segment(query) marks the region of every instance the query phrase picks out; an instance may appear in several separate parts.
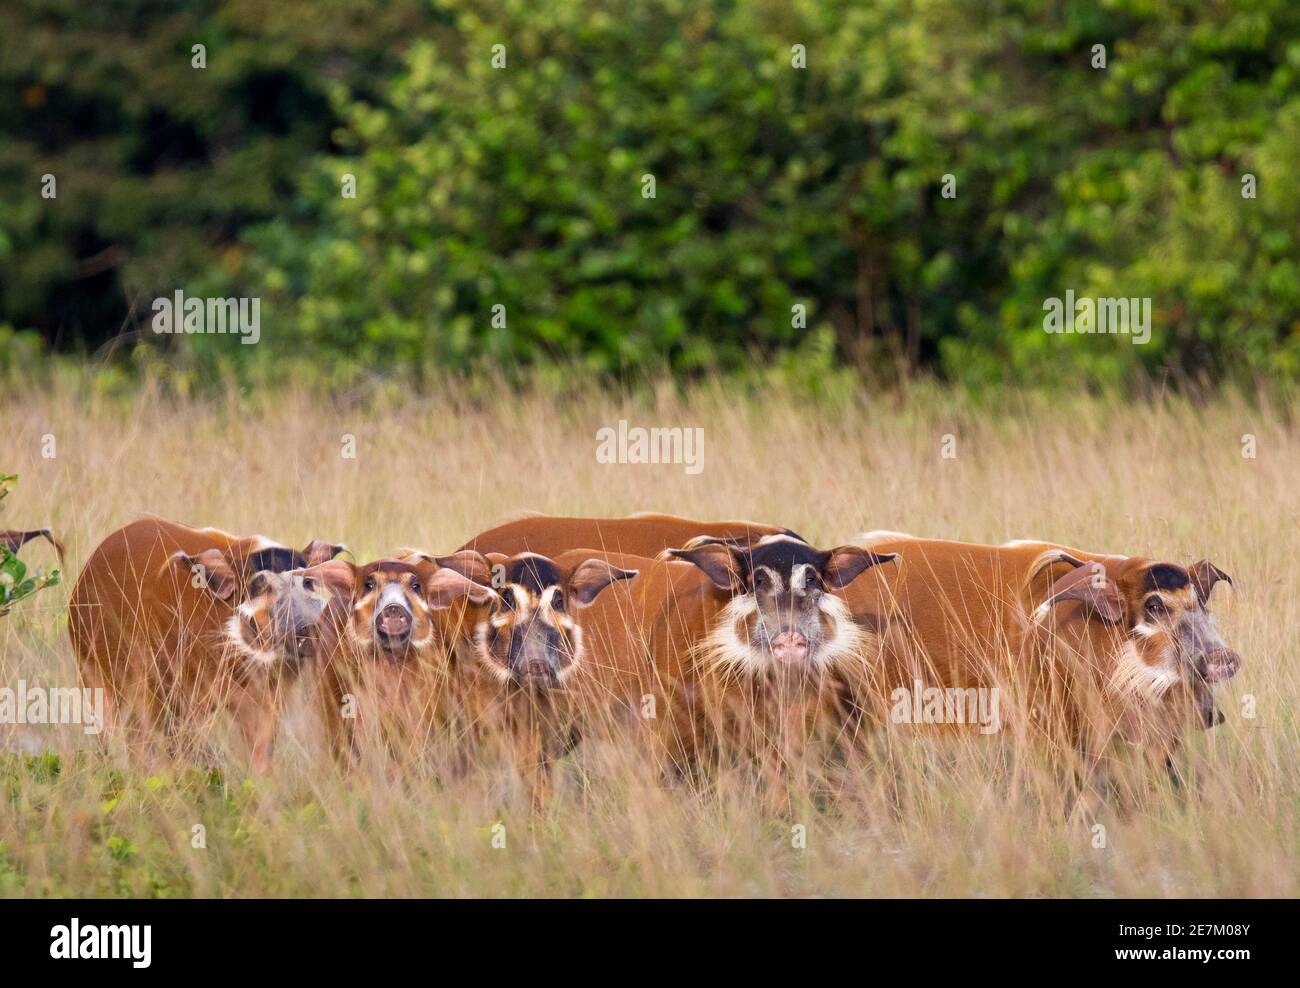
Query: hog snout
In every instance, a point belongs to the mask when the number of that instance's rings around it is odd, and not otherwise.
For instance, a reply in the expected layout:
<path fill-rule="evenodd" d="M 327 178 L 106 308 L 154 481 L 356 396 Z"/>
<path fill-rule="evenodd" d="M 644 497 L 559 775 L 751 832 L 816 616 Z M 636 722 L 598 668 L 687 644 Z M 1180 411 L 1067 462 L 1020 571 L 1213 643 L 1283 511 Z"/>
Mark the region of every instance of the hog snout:
<path fill-rule="evenodd" d="M 382 593 L 374 620 L 374 627 L 383 644 L 389 648 L 405 646 L 409 642 L 413 623 L 413 612 L 399 586 L 391 585 Z"/>
<path fill-rule="evenodd" d="M 1215 683 L 1225 681 L 1235 675 L 1240 666 L 1240 657 L 1233 651 L 1226 648 L 1214 650 L 1204 655 L 1197 664 L 1197 670 L 1207 683 Z"/>
<path fill-rule="evenodd" d="M 558 685 L 560 668 L 565 664 L 560 636 L 556 629 L 535 623 L 511 641 L 511 667 L 516 680 L 527 686 L 549 688 Z"/>
<path fill-rule="evenodd" d="M 303 622 L 287 630 L 283 638 L 287 654 L 294 658 L 310 658 L 314 653 L 318 639 L 317 629 L 314 623 Z"/>
<path fill-rule="evenodd" d="M 408 608 L 396 604 L 390 604 L 381 610 L 376 619 L 376 629 L 387 638 L 394 638 L 409 634 L 411 627 L 411 614 Z"/>
<path fill-rule="evenodd" d="M 551 664 L 544 660 L 538 659 L 532 659 L 525 663 L 521 670 L 521 679 L 527 683 L 549 687 L 557 684 L 557 675 Z"/>
<path fill-rule="evenodd" d="M 273 614 L 273 624 L 277 635 L 285 645 L 287 652 L 292 656 L 300 658 L 308 657 L 313 653 L 318 637 L 317 623 L 322 610 L 322 604 L 313 598 L 292 599 L 277 607 Z"/>
<path fill-rule="evenodd" d="M 777 635 L 771 642 L 771 650 L 774 657 L 784 664 L 793 665 L 805 663 L 808 658 L 810 649 L 808 639 L 802 633 L 792 630 L 786 630 Z"/>

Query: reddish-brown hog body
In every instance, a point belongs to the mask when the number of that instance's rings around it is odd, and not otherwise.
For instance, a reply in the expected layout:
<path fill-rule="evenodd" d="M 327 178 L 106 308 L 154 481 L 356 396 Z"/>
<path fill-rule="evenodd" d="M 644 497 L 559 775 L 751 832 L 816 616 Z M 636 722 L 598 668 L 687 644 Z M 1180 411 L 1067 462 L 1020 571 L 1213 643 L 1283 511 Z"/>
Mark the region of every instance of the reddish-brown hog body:
<path fill-rule="evenodd" d="M 303 571 L 329 592 L 330 600 L 321 622 L 323 666 L 321 710 L 334 754 L 347 759 L 400 766 L 430 759 L 434 768 L 461 760 L 464 753 L 465 677 L 457 672 L 456 648 L 469 640 L 483 604 L 493 593 L 425 554 L 414 553 L 407 557 L 379 560 L 360 567 L 334 560 Z M 405 641 L 384 640 L 378 632 L 385 591 L 408 610 L 410 623 Z"/>
<path fill-rule="evenodd" d="M 534 561 L 538 570 L 553 568 L 557 574 L 579 573 L 597 559 L 622 576 L 590 602 L 559 614 L 547 609 L 548 596 L 565 581 L 558 576 L 522 595 L 511 613 L 494 616 L 505 624 L 521 609 L 536 610 L 548 621 L 563 623 L 573 644 L 556 650 L 577 657 L 562 664 L 561 690 L 507 676 L 485 646 L 487 631 L 482 625 L 476 639 L 479 668 L 488 671 L 478 693 L 483 720 L 513 723 L 522 759 L 537 759 L 539 780 L 545 784 L 546 766 L 572 743 L 573 736 L 603 735 L 649 753 L 666 768 L 690 771 L 726 752 L 749 764 L 756 759 L 764 773 L 784 777 L 791 766 L 800 767 L 812 732 L 822 727 L 837 736 L 845 720 L 838 669 L 871 643 L 848 623 L 847 610 L 837 603 L 823 635 L 809 626 L 771 628 L 766 638 L 753 623 L 760 607 L 752 596 L 776 591 L 753 581 L 750 571 L 797 573 L 800 580 L 848 581 L 865 567 L 884 560 L 851 546 L 822 553 L 796 539 L 777 536 L 746 548 L 709 543 L 685 551 L 685 558 L 649 558 L 582 548 Z M 821 567 L 814 578 L 804 572 L 813 565 Z M 822 599 L 809 584 L 810 601 Z M 516 572 L 518 558 L 506 568 Z"/>
<path fill-rule="evenodd" d="M 892 536 L 867 539 L 862 543 L 877 552 L 899 554 L 894 566 L 875 568 L 840 592 L 856 619 L 889 626 L 891 644 L 878 668 L 866 670 L 871 705 L 879 711 L 897 687 L 913 689 L 918 681 L 924 686 L 959 687 L 986 685 L 1006 669 L 1018 653 L 1032 614 L 1054 576 L 1068 572 L 1082 561 L 1070 550 L 1042 543 L 1021 543 L 1002 546 Z"/>
<path fill-rule="evenodd" d="M 85 687 L 105 690 L 105 719 L 111 731 L 123 731 L 129 748 L 157 756 L 169 741 L 173 746 L 202 720 L 215 712 L 229 709 L 248 748 L 253 770 L 262 771 L 268 767 L 283 692 L 302 666 L 299 656 L 234 646 L 242 632 L 256 625 L 254 617 L 242 622 L 238 611 L 256 574 L 304 565 L 310 556 L 332 555 L 339 547 L 314 542 L 303 554 L 258 537 L 240 537 L 214 529 L 198 529 L 150 516 L 134 522 L 111 534 L 95 549 L 79 575 L 70 598 L 69 624 L 71 639 Z"/>
<path fill-rule="evenodd" d="M 1141 747 L 1152 761 L 1169 765 L 1188 731 L 1214 727 L 1224 719 L 1215 702 L 1214 689 L 1237 673 L 1241 658 L 1219 636 L 1207 606 L 1214 586 L 1231 578 L 1206 560 L 1188 567 L 1141 557 L 1088 554 L 1086 566 L 1057 576 L 1043 594 L 1021 646 L 1016 667 L 1038 688 L 1029 693 L 1032 711 L 1040 726 L 1076 748 L 1090 774 L 1098 771 L 1119 740 Z"/>
<path fill-rule="evenodd" d="M 1240 660 L 1217 636 L 1205 607 L 1212 587 L 1227 576 L 1205 561 L 1186 568 L 1145 558 L 1103 554 L 1041 542 L 1020 542 L 999 546 L 888 537 L 867 540 L 873 551 L 898 553 L 898 565 L 868 574 L 843 592 L 856 616 L 879 615 L 891 625 L 890 645 L 870 678 L 865 705 L 886 717 L 898 689 L 999 689 L 1001 729 L 1049 736 L 1059 750 L 1072 750 L 1094 767 L 1112 743 L 1120 738 L 1147 746 L 1156 757 L 1165 759 L 1188 729 L 1211 726 L 1218 721 L 1211 686 L 1234 675 Z M 1146 615 L 1144 608 L 1157 606 L 1159 615 Z"/>
<path fill-rule="evenodd" d="M 791 769 L 801 769 L 819 730 L 831 739 L 840 736 L 845 716 L 843 682 L 833 670 L 787 678 L 772 674 L 750 674 L 714 664 L 703 645 L 722 618 L 732 598 L 688 562 L 613 554 L 606 557 L 616 566 L 640 570 L 638 579 L 612 589 L 581 615 L 587 653 L 583 666 L 569 688 L 582 700 L 584 724 L 621 721 L 649 731 L 656 749 L 677 772 L 715 766 L 720 759 L 754 762 L 769 784 Z M 875 646 L 866 646 L 863 662 Z"/>
<path fill-rule="evenodd" d="M 682 547 L 699 536 L 713 536 L 748 542 L 771 534 L 792 534 L 786 529 L 750 521 L 700 521 L 661 514 L 641 514 L 624 518 L 604 519 L 537 515 L 520 518 L 480 533 L 461 547 L 484 553 L 499 553 L 507 555 L 529 552 L 552 558 L 570 549 L 583 548 L 652 558 L 665 549 Z"/>

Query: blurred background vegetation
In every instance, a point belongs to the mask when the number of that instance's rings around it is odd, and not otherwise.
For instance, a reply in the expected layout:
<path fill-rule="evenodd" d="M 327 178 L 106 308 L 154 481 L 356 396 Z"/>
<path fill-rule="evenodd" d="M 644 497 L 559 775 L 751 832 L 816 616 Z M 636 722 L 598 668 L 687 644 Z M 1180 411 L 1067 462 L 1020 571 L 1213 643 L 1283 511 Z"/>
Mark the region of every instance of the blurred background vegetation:
<path fill-rule="evenodd" d="M 884 385 L 921 374 L 968 385 L 1259 381 L 1300 379 L 1300 5 L 1291 0 L 858 0 L 192 0 L 5 0 L 0 21 L 0 373 L 32 376 L 53 362 L 86 360 L 124 380 L 153 365 L 186 387 L 227 375 L 246 381 L 286 377 L 342 388 L 374 376 L 419 380 L 447 371 L 574 367 L 615 378 L 668 371 L 687 377 L 776 365 L 811 375 L 842 367 Z M 262 341 L 154 335 L 150 302 L 180 289 L 190 296 L 260 296 Z M 1153 341 L 1044 334 L 1043 300 L 1066 293 L 1153 298 Z M 40 197 L 43 174 L 56 176 L 57 199 Z M 192 68 L 194 44 L 206 46 L 206 68 Z M 1256 179 L 1257 198 L 1242 197 L 1244 175 Z M 355 176 L 356 198 L 341 195 L 345 175 Z M 1094 68 L 1094 45 L 1105 45 L 1106 68 Z M 955 178 L 956 198 L 942 197 L 945 174 Z M 493 45 L 504 45 L 505 67 L 493 67 Z"/>

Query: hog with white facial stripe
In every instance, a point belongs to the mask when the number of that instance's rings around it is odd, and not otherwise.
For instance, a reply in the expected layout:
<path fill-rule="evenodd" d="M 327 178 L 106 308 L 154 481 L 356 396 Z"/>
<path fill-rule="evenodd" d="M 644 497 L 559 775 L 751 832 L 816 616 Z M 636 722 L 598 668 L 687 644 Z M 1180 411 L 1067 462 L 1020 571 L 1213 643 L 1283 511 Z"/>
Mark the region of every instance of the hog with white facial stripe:
<path fill-rule="evenodd" d="M 456 681 L 467 739 L 473 751 L 485 751 L 502 744 L 536 805 L 547 798 L 553 762 L 578 742 L 578 722 L 573 684 L 583 680 L 588 667 L 581 614 L 614 584 L 635 579 L 637 570 L 615 567 L 594 551 L 553 559 L 534 553 L 482 556 L 482 572 L 495 572 L 493 600 L 474 612 L 471 637 L 457 646 Z M 480 571 L 464 557 L 461 563 L 474 572 Z"/>
<path fill-rule="evenodd" d="M 792 536 L 771 534 L 746 547 L 724 539 L 698 539 L 686 548 L 665 550 L 665 557 L 695 564 L 719 589 L 733 594 L 718 622 L 708 631 L 703 652 L 708 660 L 723 666 L 733 666 L 753 675 L 804 676 L 834 666 L 837 662 L 860 655 L 864 638 L 845 602 L 829 591 L 841 590 L 871 566 L 894 559 L 851 545 L 823 552 Z"/>
<path fill-rule="evenodd" d="M 639 571 L 636 579 L 606 592 L 579 616 L 586 658 L 565 688 L 573 695 L 583 735 L 612 728 L 631 738 L 673 773 L 695 774 L 725 761 L 758 762 L 759 770 L 779 792 L 791 771 L 804 769 L 806 749 L 816 735 L 839 736 L 843 720 L 839 671 L 866 661 L 877 645 L 870 632 L 856 626 L 843 603 L 827 591 L 846 585 L 868 568 L 891 558 L 850 546 L 822 552 L 793 537 L 776 534 L 746 545 L 728 539 L 702 538 L 652 559 L 612 553 L 604 557 L 612 566 Z M 576 549 L 557 558 L 562 563 L 591 555 L 592 549 Z"/>
<path fill-rule="evenodd" d="M 488 556 L 489 561 L 500 568 L 498 596 L 490 613 L 478 623 L 475 633 L 476 650 L 484 669 L 500 683 L 540 689 L 560 686 L 580 663 L 582 651 L 582 630 L 575 616 L 577 611 L 591 604 L 612 581 L 634 578 L 636 572 L 613 567 L 601 559 L 584 559 L 568 569 L 537 553 L 523 553 L 513 557 Z"/>
<path fill-rule="evenodd" d="M 1148 746 L 1156 759 L 1165 759 L 1188 729 L 1212 726 L 1220 720 L 1211 689 L 1234 674 L 1241 660 L 1222 640 L 1207 609 L 1210 592 L 1228 576 L 1207 561 L 1187 567 L 1136 557 L 1099 554 L 1039 541 L 1020 540 L 1000 546 L 921 539 L 894 533 L 875 533 L 862 538 L 872 550 L 897 552 L 899 566 L 853 585 L 845 596 L 857 618 L 880 617 L 892 627 L 889 644 L 864 693 L 862 705 L 883 715 L 898 688 L 997 688 L 1002 691 L 1002 729 L 1048 735 L 1059 760 L 1080 755 L 1088 774 L 1120 738 Z"/>
<path fill-rule="evenodd" d="M 1022 665 L 1050 669 L 1055 688 L 1043 708 L 1080 750 L 1091 770 L 1108 757 L 1116 739 L 1143 746 L 1152 759 L 1169 764 L 1187 730 L 1213 727 L 1224 721 L 1212 691 L 1237 673 L 1241 657 L 1225 643 L 1207 606 L 1215 584 L 1232 580 L 1207 560 L 1188 567 L 1143 558 L 1079 553 L 1088 562 L 1073 571 L 1057 575 L 1036 611 L 1023 647 Z"/>
<path fill-rule="evenodd" d="M 240 537 L 214 529 L 197 529 L 150 516 L 132 523 L 108 536 L 91 554 L 74 585 L 69 606 L 69 631 L 85 687 L 103 687 L 108 734 L 125 734 L 128 747 L 156 758 L 168 750 L 199 749 L 198 726 L 217 712 L 230 711 L 248 749 L 254 772 L 268 768 L 284 692 L 315 653 L 312 623 L 321 614 L 309 592 L 282 577 L 283 571 L 328 559 L 345 548 L 316 540 L 300 552 L 260 536 Z"/>
<path fill-rule="evenodd" d="M 495 592 L 462 574 L 462 560 L 407 551 L 401 558 L 378 560 L 359 567 L 335 562 L 302 572 L 326 588 L 330 596 L 321 626 L 326 656 L 322 711 L 335 753 L 341 757 L 393 759 L 402 764 L 422 757 L 461 715 L 463 686 L 455 658 L 456 647 L 469 641 L 479 610 L 496 598 Z"/>

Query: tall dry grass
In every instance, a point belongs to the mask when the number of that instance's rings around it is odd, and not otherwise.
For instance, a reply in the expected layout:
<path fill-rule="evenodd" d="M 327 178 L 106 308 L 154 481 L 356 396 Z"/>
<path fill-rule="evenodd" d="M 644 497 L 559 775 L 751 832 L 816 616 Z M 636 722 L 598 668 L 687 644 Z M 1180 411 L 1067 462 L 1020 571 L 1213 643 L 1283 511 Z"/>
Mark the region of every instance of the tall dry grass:
<path fill-rule="evenodd" d="M 1171 397 L 1140 403 L 1066 395 L 1001 400 L 995 409 L 940 391 L 816 400 L 782 388 L 701 387 L 684 396 L 669 387 L 628 399 L 583 392 L 517 394 L 480 382 L 414 401 L 389 393 L 355 405 L 269 392 L 210 401 L 170 399 L 151 389 L 129 399 L 84 398 L 61 386 L 5 409 L 0 468 L 21 475 L 5 527 L 54 526 L 69 546 L 69 580 L 21 606 L 0 624 L 0 684 L 77 685 L 63 610 L 74 572 L 103 536 L 143 512 L 304 545 L 311 538 L 343 539 L 363 558 L 408 544 L 443 550 L 522 510 L 605 516 L 652 509 L 705 518 L 747 517 L 785 524 L 824 546 L 879 527 L 986 543 L 1027 537 L 1186 562 L 1208 556 L 1235 577 L 1235 590 L 1215 594 L 1221 627 L 1246 664 L 1220 700 L 1228 723 L 1192 738 L 1184 787 L 1154 778 L 1140 799 L 1102 811 L 1102 832 L 1072 823 L 1041 783 L 1048 769 L 1009 738 L 978 744 L 883 730 L 834 798 L 808 798 L 775 812 L 743 777 L 727 776 L 708 792 L 665 786 L 608 746 L 591 745 L 563 765 L 555 800 L 538 816 L 507 772 L 486 769 L 445 785 L 423 773 L 339 772 L 323 754 L 305 702 L 293 713 L 271 777 L 249 781 L 233 759 L 218 774 L 182 766 L 154 775 L 108 760 L 78 728 L 0 728 L 0 892 L 12 895 L 600 895 L 1291 896 L 1300 891 L 1300 737 L 1296 717 L 1300 449 L 1290 407 L 1265 409 L 1229 396 L 1199 407 Z M 598 464 L 595 431 L 623 417 L 633 425 L 704 426 L 704 472 L 690 477 L 681 467 Z M 357 458 L 342 458 L 344 436 L 355 436 Z M 1256 458 L 1242 457 L 1244 435 L 1255 436 Z M 40 456 L 45 435 L 57 443 L 53 460 Z M 205 828 L 205 849 L 191 846 L 197 825 Z M 46 562 L 34 545 L 23 556 Z"/>

